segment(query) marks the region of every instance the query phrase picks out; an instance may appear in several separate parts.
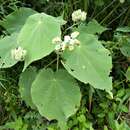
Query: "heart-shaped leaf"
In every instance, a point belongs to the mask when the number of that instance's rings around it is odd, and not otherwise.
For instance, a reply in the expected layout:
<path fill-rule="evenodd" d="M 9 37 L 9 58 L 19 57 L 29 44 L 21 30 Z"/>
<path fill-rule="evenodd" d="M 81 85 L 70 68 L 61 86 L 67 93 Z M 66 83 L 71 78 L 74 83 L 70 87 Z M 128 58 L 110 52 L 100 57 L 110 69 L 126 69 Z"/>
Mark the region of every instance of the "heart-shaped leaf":
<path fill-rule="evenodd" d="M 44 69 L 40 71 L 32 85 L 32 89 L 31 94 L 32 92 L 32 98 L 34 103 L 37 107 L 41 115 L 45 116 L 48 120 L 56 119 L 58 120 L 60 125 L 62 124 L 62 125 L 66 122 L 68 117 L 69 117 L 76 112 L 77 109 L 80 104 L 81 95 L 80 92 L 79 88 L 74 79 L 64 70 L 59 70 L 59 71 L 54 73 L 51 69 L 44 70 Z M 62 129 L 63 129 L 63 125 L 62 127 L 61 125 Z"/>
<path fill-rule="evenodd" d="M 100 41 L 98 41 L 97 37 L 91 34 L 87 34 L 84 32 L 80 32 L 80 34 L 78 40 L 81 42 L 79 46 L 78 46 L 72 51 L 65 51 L 63 54 L 64 61 L 62 61 L 62 62 L 64 66 L 70 74 L 82 82 L 91 84 L 94 88 L 103 89 L 104 91 L 104 89 L 109 92 L 112 88 L 112 78 L 110 77 L 109 76 L 112 66 L 112 60 L 110 54 L 110 52 L 101 45 Z"/>
<path fill-rule="evenodd" d="M 25 64 L 24 69 L 32 62 L 42 58 L 50 54 L 54 49 L 54 45 L 52 44 L 52 40 L 54 37 L 61 36 L 61 31 L 60 27 L 63 22 L 56 18 L 45 14 L 43 13 L 38 13 L 29 17 L 27 21 L 21 31 L 18 37 L 18 42 L 20 46 L 27 50 L 27 55 L 25 59 Z"/>

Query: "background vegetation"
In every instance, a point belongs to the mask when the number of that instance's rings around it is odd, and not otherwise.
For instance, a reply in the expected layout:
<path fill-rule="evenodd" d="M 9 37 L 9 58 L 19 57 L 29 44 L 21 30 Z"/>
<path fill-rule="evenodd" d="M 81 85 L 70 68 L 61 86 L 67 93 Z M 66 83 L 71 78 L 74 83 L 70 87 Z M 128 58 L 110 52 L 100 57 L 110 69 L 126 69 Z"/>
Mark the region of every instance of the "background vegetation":
<path fill-rule="evenodd" d="M 101 40 L 108 41 L 104 42 L 104 46 L 109 49 L 112 55 L 113 59 L 113 67 L 111 75 L 113 78 L 113 90 L 114 98 L 112 99 L 103 91 L 94 89 L 90 86 L 84 87 L 85 85 L 80 83 L 80 88 L 82 92 L 82 99 L 81 106 L 77 113 L 70 118 L 68 122 L 68 130 L 117 130 L 130 130 L 130 84 L 129 79 L 130 77 L 126 75 L 127 68 L 129 67 L 130 62 L 130 58 L 123 55 L 120 51 L 120 46 L 123 42 L 119 38 L 123 36 L 130 38 L 129 32 L 116 33 L 115 31 L 117 27 L 125 26 L 130 27 L 130 1 L 128 0 L 122 1 L 124 0 L 61 0 L 0 0 L 0 19 L 2 19 L 7 15 L 21 7 L 28 7 L 33 9 L 39 12 L 44 12 L 51 15 L 55 16 L 59 16 L 63 15 L 64 19 L 69 22 L 61 28 L 64 30 L 72 25 L 71 16 L 72 12 L 77 9 L 81 9 L 87 12 L 87 22 L 92 19 L 96 19 L 100 24 L 108 28 L 100 37 Z M 55 121 L 50 122 L 44 118 L 40 116 L 38 112 L 26 106 L 26 104 L 22 100 L 19 93 L 19 88 L 18 83 L 19 75 L 22 71 L 23 63 L 17 63 L 13 68 L 0 70 L 0 124 L 2 130 L 5 129 L 11 128 L 15 130 L 60 130 L 57 126 L 57 122 Z M 55 55 L 53 53 L 49 58 L 45 58 L 32 64 L 39 68 L 48 65 Z M 1 38 L 8 33 L 0 26 L 0 30 Z M 52 67 L 56 66 L 54 62 L 51 66 Z"/>

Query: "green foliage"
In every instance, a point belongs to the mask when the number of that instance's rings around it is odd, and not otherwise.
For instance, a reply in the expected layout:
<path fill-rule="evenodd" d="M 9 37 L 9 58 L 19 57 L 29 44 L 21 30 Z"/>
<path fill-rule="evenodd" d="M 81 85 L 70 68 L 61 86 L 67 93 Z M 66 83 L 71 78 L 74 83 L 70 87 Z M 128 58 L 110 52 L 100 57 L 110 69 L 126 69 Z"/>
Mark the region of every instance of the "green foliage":
<path fill-rule="evenodd" d="M 68 117 L 69 117 L 76 112 L 77 109 L 80 104 L 80 97 L 81 99 L 80 91 L 77 85 L 74 80 L 67 72 L 63 70 L 59 70 L 59 71 L 55 73 L 50 69 L 44 70 L 44 69 L 40 71 L 32 85 L 32 90 L 31 90 L 33 102 L 37 107 L 41 115 L 45 116 L 48 120 L 56 119 L 59 121 L 59 125 L 63 130 L 64 128 L 65 122 L 66 122 Z"/>
<path fill-rule="evenodd" d="M 63 0 L 65 1 L 53 0 L 0 0 L 0 34 L 1 32 L 0 41 L 0 127 L 1 130 L 81 130 L 130 130 L 130 80 L 129 72 L 130 58 L 130 17 L 129 19 L 130 12 L 129 1 L 117 0 L 94 0 L 76 0 L 78 1 Z M 76 15 L 72 13 L 78 9 L 80 9 Z M 74 19 L 78 19 L 78 21 L 73 21 Z"/>
<path fill-rule="evenodd" d="M 116 130 L 130 130 L 129 126 L 124 122 L 123 121 L 120 125 L 117 121 L 114 122 L 115 124 L 113 129 Z"/>
<path fill-rule="evenodd" d="M 85 83 L 89 83 L 95 88 L 102 89 L 107 91 L 110 92 L 112 88 L 112 80 L 110 76 L 109 78 L 109 74 L 112 67 L 111 58 L 109 51 L 104 48 L 98 40 L 97 37 L 91 34 L 87 34 L 81 31 L 78 39 L 82 42 L 80 44 L 74 51 L 70 52 L 68 51 L 63 54 L 63 57 L 65 61 L 62 62 L 64 66 L 72 76 Z"/>
<path fill-rule="evenodd" d="M 12 34 L 11 36 L 7 36 L 3 38 L 0 39 L 0 60 L 1 64 L 0 62 L 0 68 L 7 68 L 12 66 L 17 63 L 17 61 L 13 59 L 12 60 L 11 54 L 11 50 L 17 47 L 17 34 Z"/>
<path fill-rule="evenodd" d="M 10 34 L 15 32 L 19 32 L 25 23 L 25 22 L 29 16 L 34 14 L 37 13 L 37 12 L 29 8 L 21 8 L 8 15 L 1 21 L 0 20 L 0 25 L 4 27 L 8 32 L 9 34 L 10 32 Z"/>
<path fill-rule="evenodd" d="M 27 50 L 27 55 L 25 59 L 25 62 L 24 69 L 32 62 L 42 58 L 50 54 L 54 49 L 54 45 L 52 43 L 51 45 L 52 41 L 53 38 L 61 35 L 61 29 L 60 31 L 61 22 L 57 19 L 51 16 L 47 15 L 43 13 L 38 13 L 29 17 L 25 24 L 20 32 L 19 36 L 18 37 L 18 42 L 20 46 Z M 31 48 L 30 46 L 31 43 Z"/>
<path fill-rule="evenodd" d="M 115 30 L 118 32 L 122 32 L 126 33 L 130 32 L 130 27 L 126 26 L 124 27 L 120 27 Z"/>
<path fill-rule="evenodd" d="M 6 123 L 3 127 L 0 128 L 3 129 L 8 129 L 21 130 L 27 130 L 27 125 L 23 123 L 22 119 L 20 118 L 16 119 L 14 122 L 10 122 Z"/>
<path fill-rule="evenodd" d="M 19 87 L 20 85 L 19 91 L 23 100 L 25 101 L 27 105 L 33 108 L 35 108 L 35 107 L 32 101 L 31 92 L 31 87 L 32 83 L 36 77 L 37 73 L 36 68 L 35 67 L 31 67 L 27 69 L 20 75 L 19 83 Z"/>
<path fill-rule="evenodd" d="M 106 30 L 108 29 L 100 25 L 97 21 L 93 19 L 93 20 L 88 23 L 87 26 L 81 24 L 78 28 L 79 32 L 80 30 L 83 31 L 84 33 L 91 34 L 100 34 Z"/>
<path fill-rule="evenodd" d="M 130 55 L 130 38 L 122 38 L 122 47 L 120 49 L 123 55 L 129 57 Z"/>

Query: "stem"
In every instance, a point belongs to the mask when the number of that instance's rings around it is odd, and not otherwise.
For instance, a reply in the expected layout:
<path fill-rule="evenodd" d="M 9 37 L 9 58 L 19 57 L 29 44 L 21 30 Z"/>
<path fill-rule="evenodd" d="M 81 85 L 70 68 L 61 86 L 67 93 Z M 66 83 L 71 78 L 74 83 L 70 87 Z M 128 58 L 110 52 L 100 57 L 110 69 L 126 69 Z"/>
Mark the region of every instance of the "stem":
<path fill-rule="evenodd" d="M 57 62 L 56 71 L 58 71 L 59 67 L 59 54 L 57 54 Z"/>
<path fill-rule="evenodd" d="M 93 94 L 94 90 L 93 90 L 92 86 L 90 86 L 89 93 L 89 112 L 91 112 L 92 106 L 92 102 Z"/>
<path fill-rule="evenodd" d="M 83 0 L 84 6 L 84 11 L 88 12 L 87 11 L 88 7 L 88 1 L 87 0 Z"/>
<path fill-rule="evenodd" d="M 130 115 L 130 97 L 129 100 L 129 110 L 128 114 Z"/>
<path fill-rule="evenodd" d="M 52 61 L 43 68 L 45 69 L 56 61 L 58 59 L 55 59 Z"/>
<path fill-rule="evenodd" d="M 71 26 L 69 27 L 64 31 L 66 31 L 74 27 L 74 26 L 79 24 L 80 23 L 75 23 Z"/>

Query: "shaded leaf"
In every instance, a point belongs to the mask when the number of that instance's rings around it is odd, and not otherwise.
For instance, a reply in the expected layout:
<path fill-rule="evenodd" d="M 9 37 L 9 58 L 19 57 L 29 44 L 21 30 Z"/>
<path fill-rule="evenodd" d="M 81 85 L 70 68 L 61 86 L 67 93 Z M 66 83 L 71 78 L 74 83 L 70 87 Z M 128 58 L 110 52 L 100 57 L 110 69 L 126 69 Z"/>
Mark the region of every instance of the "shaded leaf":
<path fill-rule="evenodd" d="M 123 43 L 121 48 L 120 49 L 123 55 L 129 57 L 130 57 L 130 38 L 126 38 L 128 39 L 123 39 Z"/>
<path fill-rule="evenodd" d="M 130 67 L 128 67 L 126 74 L 127 81 L 128 79 L 130 82 Z"/>
<path fill-rule="evenodd" d="M 83 24 L 81 24 L 78 28 L 78 30 L 84 32 L 84 33 L 93 34 L 100 34 L 106 30 L 108 29 L 100 25 L 97 21 L 93 19 L 93 20 L 88 23 L 87 26 Z"/>
<path fill-rule="evenodd" d="M 23 8 L 25 7 L 21 8 L 8 15 L 1 21 L 0 20 L 0 25 L 4 27 L 9 33 L 18 32 L 19 32 L 21 28 L 22 28 L 26 21 L 29 16 L 34 14 L 37 13 L 37 12 L 29 8 Z"/>
<path fill-rule="evenodd" d="M 45 116 L 48 120 L 57 119 L 59 122 L 60 127 L 63 129 L 63 127 L 68 118 L 69 117 L 76 112 L 77 109 L 80 104 L 81 95 L 80 92 L 79 88 L 74 79 L 64 70 L 59 70 L 59 71 L 54 73 L 51 69 L 45 70 L 44 69 L 40 71 L 32 85 L 32 98 L 34 103 L 37 107 L 41 115 Z"/>
<path fill-rule="evenodd" d="M 122 32 L 126 33 L 130 32 L 130 27 L 126 26 L 122 27 L 119 27 L 115 30 L 118 32 Z"/>
<path fill-rule="evenodd" d="M 26 104 L 32 108 L 36 108 L 35 107 L 32 101 L 31 93 L 31 89 L 32 83 L 34 80 L 37 74 L 36 68 L 34 67 L 30 67 L 24 71 L 20 76 L 19 83 L 19 88 L 20 86 L 19 91 L 20 93 L 22 98 L 25 102 Z"/>

